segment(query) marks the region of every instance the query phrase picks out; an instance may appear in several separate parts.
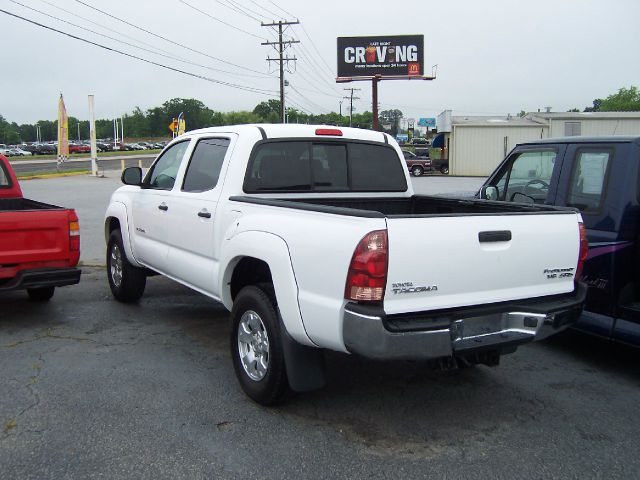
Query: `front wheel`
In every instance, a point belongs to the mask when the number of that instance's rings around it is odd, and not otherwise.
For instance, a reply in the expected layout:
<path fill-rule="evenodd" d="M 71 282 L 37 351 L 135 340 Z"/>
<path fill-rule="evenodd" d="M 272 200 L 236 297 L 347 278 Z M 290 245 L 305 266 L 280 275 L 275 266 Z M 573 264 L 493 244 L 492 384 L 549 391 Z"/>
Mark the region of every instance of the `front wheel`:
<path fill-rule="evenodd" d="M 442 167 L 441 165 L 440 172 L 443 174 L 448 174 L 449 172 L 449 170 L 448 165 L 443 165 Z"/>
<path fill-rule="evenodd" d="M 423 172 L 423 168 L 419 166 L 413 166 L 411 172 L 412 174 L 417 177 L 422 175 Z"/>
<path fill-rule="evenodd" d="M 108 282 L 113 296 L 118 300 L 125 303 L 135 302 L 143 295 L 146 284 L 146 275 L 143 269 L 133 266 L 128 260 L 125 253 L 121 234 L 119 230 L 115 230 L 110 234 L 107 246 L 107 259 L 106 257 Z"/>
<path fill-rule="evenodd" d="M 235 372 L 242 389 L 249 397 L 258 403 L 266 406 L 275 405 L 283 401 L 288 391 L 288 383 L 279 326 L 279 319 L 274 303 L 263 289 L 256 286 L 247 286 L 240 291 L 235 299 L 231 313 L 232 325 L 230 345 Z"/>
<path fill-rule="evenodd" d="M 28 296 L 31 301 L 40 302 L 44 302 L 50 300 L 53 296 L 55 291 L 55 287 L 51 286 L 52 287 L 45 287 L 33 288 L 27 289 Z"/>

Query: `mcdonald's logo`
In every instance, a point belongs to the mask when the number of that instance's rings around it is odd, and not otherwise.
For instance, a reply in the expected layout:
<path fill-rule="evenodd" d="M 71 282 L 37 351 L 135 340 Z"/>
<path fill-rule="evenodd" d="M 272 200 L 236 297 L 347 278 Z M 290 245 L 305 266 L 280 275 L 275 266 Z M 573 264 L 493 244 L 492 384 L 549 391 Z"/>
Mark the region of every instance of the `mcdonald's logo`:
<path fill-rule="evenodd" d="M 420 75 L 420 67 L 419 63 L 415 62 L 411 62 L 409 63 L 408 64 L 408 75 Z"/>

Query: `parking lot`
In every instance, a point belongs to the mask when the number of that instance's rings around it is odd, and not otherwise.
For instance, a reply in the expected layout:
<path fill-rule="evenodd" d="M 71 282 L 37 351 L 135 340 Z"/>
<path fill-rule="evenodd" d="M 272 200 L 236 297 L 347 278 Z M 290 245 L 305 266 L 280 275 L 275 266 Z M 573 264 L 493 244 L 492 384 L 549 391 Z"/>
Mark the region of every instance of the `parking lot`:
<path fill-rule="evenodd" d="M 539 344 L 524 346 L 493 368 L 481 366 L 457 371 L 432 371 L 417 362 L 377 363 L 334 353 L 326 355 L 329 385 L 319 392 L 294 396 L 283 407 L 268 409 L 253 404 L 239 389 L 230 359 L 228 313 L 220 304 L 161 277 L 152 277 L 140 305 L 122 305 L 112 300 L 105 277 L 102 217 L 110 193 L 119 183 L 114 173 L 110 178 L 73 177 L 22 182 L 27 197 L 77 208 L 81 221 L 83 277 L 79 286 L 61 288 L 47 305 L 29 304 L 23 291 L 3 296 L 0 320 L 0 458 L 0 478 L 360 478 L 636 478 L 640 469 L 637 406 L 640 400 L 639 356 L 636 351 L 570 332 Z M 414 177 L 413 184 L 419 193 L 458 193 L 476 190 L 482 178 Z"/>

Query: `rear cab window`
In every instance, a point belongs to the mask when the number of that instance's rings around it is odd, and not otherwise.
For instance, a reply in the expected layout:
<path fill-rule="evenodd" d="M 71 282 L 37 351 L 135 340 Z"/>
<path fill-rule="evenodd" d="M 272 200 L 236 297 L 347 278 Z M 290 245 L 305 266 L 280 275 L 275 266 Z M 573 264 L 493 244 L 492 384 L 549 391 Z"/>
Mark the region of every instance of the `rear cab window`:
<path fill-rule="evenodd" d="M 404 192 L 408 189 L 403 164 L 392 146 L 369 142 L 293 139 L 291 140 L 270 140 L 258 143 L 252 152 L 244 182 L 244 192 L 249 193 L 288 192 Z"/>

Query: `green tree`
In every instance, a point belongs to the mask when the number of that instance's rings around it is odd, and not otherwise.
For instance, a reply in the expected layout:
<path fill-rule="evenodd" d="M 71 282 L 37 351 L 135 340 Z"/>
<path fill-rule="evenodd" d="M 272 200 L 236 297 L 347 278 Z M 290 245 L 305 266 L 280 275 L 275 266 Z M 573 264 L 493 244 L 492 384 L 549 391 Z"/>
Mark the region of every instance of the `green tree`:
<path fill-rule="evenodd" d="M 269 99 L 268 101 L 264 101 L 260 103 L 254 108 L 253 113 L 264 119 L 265 122 L 273 123 L 274 122 L 279 122 L 280 116 L 280 100 L 274 99 Z"/>
<path fill-rule="evenodd" d="M 15 144 L 20 142 L 20 136 L 17 130 L 17 125 L 13 124 L 13 125 L 8 122 L 0 114 L 0 143 L 11 144 Z"/>
<path fill-rule="evenodd" d="M 386 110 L 379 113 L 379 122 L 381 125 L 386 124 L 390 125 L 390 131 L 391 135 L 396 136 L 399 129 L 400 121 L 403 117 L 403 113 L 397 109 L 392 109 L 390 110 Z"/>
<path fill-rule="evenodd" d="M 616 93 L 608 96 L 606 99 L 602 100 L 599 106 L 599 111 L 640 111 L 640 92 L 637 87 L 632 86 L 628 88 L 623 87 Z"/>

